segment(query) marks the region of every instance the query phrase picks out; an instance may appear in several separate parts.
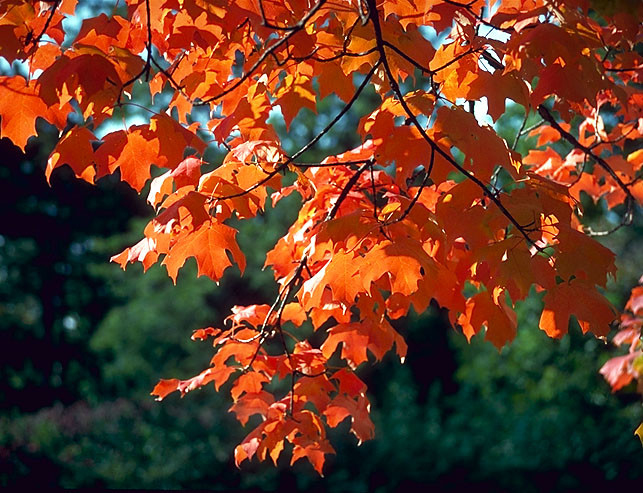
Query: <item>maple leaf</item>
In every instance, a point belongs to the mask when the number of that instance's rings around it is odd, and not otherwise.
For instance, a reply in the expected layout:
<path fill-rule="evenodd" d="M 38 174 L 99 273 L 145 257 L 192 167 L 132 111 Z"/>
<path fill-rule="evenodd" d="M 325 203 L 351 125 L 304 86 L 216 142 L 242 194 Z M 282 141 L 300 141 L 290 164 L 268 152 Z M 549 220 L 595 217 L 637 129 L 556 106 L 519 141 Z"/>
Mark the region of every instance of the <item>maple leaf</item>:
<path fill-rule="evenodd" d="M 137 261 L 142 263 L 143 265 L 144 272 L 158 260 L 158 253 L 156 250 L 156 241 L 151 238 L 145 237 L 132 247 L 127 248 L 119 254 L 111 257 L 110 261 L 118 263 L 124 271 L 127 264 Z"/>
<path fill-rule="evenodd" d="M 322 351 L 327 359 L 333 354 L 337 346 L 341 343 L 342 345 L 341 358 L 347 361 L 353 369 L 368 360 L 366 351 L 369 343 L 369 335 L 367 331 L 359 331 L 360 323 L 352 325 L 339 325 L 330 330 L 330 335 L 322 346 Z"/>
<path fill-rule="evenodd" d="M 463 326 L 463 332 L 469 340 L 479 329 L 484 324 L 487 328 L 485 335 L 485 339 L 490 341 L 499 349 L 514 339 L 516 334 L 517 320 L 516 314 L 507 305 L 504 299 L 504 293 L 502 289 L 495 289 L 492 294 L 485 292 L 479 293 L 467 301 L 465 313 L 463 313 L 457 321 Z"/>
<path fill-rule="evenodd" d="M 632 353 L 623 356 L 612 358 L 605 363 L 601 368 L 599 372 L 601 373 L 612 387 L 612 392 L 615 392 L 627 385 L 634 379 L 634 374 L 631 372 L 630 367 L 635 358 L 641 355 L 636 353 Z"/>
<path fill-rule="evenodd" d="M 173 169 L 183 162 L 186 149 L 193 150 L 202 155 L 208 145 L 195 134 L 196 129 L 200 126 L 196 122 L 186 127 L 179 124 L 176 120 L 165 114 L 160 113 L 151 117 L 149 127 L 151 134 L 149 138 L 154 140 L 159 149 L 158 156 L 156 164 L 161 167 Z"/>
<path fill-rule="evenodd" d="M 403 295 L 410 295 L 418 289 L 418 281 L 425 275 L 430 276 L 435 270 L 433 261 L 430 257 L 422 248 L 421 244 L 409 238 L 402 238 L 394 242 L 384 241 L 368 252 L 364 259 L 364 263 L 370 267 L 363 274 L 362 280 L 365 289 L 370 291 L 372 282 L 385 275 L 389 278 L 391 293 L 399 293 Z"/>
<path fill-rule="evenodd" d="M 91 47 L 82 47 L 76 52 L 60 56 L 38 79 L 39 94 L 43 101 L 51 106 L 76 100 L 83 112 L 84 117 L 92 116 L 99 123 L 112 114 L 112 106 L 118 97 L 118 85 L 127 78 L 127 74 L 119 74 L 114 64 L 101 52 Z"/>
<path fill-rule="evenodd" d="M 627 302 L 625 308 L 630 311 L 634 314 L 639 316 L 643 315 L 643 286 L 636 286 L 632 291 L 630 297 Z"/>
<path fill-rule="evenodd" d="M 158 400 L 162 400 L 168 395 L 173 392 L 178 390 L 179 379 L 167 379 L 165 380 L 160 380 L 151 393 L 151 395 L 156 395 Z"/>
<path fill-rule="evenodd" d="M 643 446 L 643 421 L 637 428 L 634 433 L 634 435 L 638 436 Z"/>
<path fill-rule="evenodd" d="M 374 437 L 374 426 L 369 416 L 369 412 L 370 404 L 367 398 L 362 394 L 359 395 L 354 399 L 345 394 L 341 394 L 336 397 L 333 400 L 323 413 L 330 427 L 335 427 L 347 417 L 351 416 L 351 432 L 353 432 L 361 443 Z"/>
<path fill-rule="evenodd" d="M 150 189 L 147 200 L 152 206 L 156 206 L 167 196 L 172 193 L 173 189 L 174 179 L 172 170 L 156 177 L 150 183 Z"/>
<path fill-rule="evenodd" d="M 616 276 L 615 254 L 607 248 L 581 232 L 568 228 L 561 228 L 556 238 L 559 242 L 556 266 L 559 275 L 567 280 L 574 276 L 595 284 L 605 287 L 608 275 Z"/>
<path fill-rule="evenodd" d="M 345 324 L 340 324 L 330 328 L 328 337 L 321 347 L 321 351 L 326 359 L 330 358 L 340 343 L 342 344 L 341 357 L 346 360 L 350 367 L 354 369 L 367 360 L 366 350 L 368 349 L 379 361 L 395 342 L 399 357 L 403 360 L 406 354 L 406 344 L 401 336 L 395 331 L 391 325 L 384 321 L 377 324 L 370 318 L 363 321 Z"/>
<path fill-rule="evenodd" d="M 234 411 L 242 425 L 245 425 L 250 417 L 255 414 L 259 414 L 264 417 L 268 414 L 269 407 L 274 401 L 274 397 L 270 393 L 263 391 L 252 392 L 245 393 L 242 397 L 238 398 L 230 409 L 233 413 Z"/>
<path fill-rule="evenodd" d="M 235 241 L 236 230 L 228 226 L 212 221 L 204 223 L 193 232 L 186 235 L 183 241 L 176 243 L 169 251 L 162 264 L 166 266 L 169 275 L 176 284 L 178 270 L 184 265 L 186 258 L 195 257 L 197 262 L 198 276 L 206 275 L 217 282 L 223 275 L 223 271 L 233 264 L 229 261 L 226 251 L 230 252 L 242 272 L 245 268 L 245 258 Z"/>
<path fill-rule="evenodd" d="M 471 162 L 471 167 L 476 175 L 485 180 L 489 179 L 494 171 L 496 165 L 500 165 L 509 172 L 515 175 L 520 169 L 520 160 L 518 156 L 510 151 L 505 143 L 490 127 L 480 127 L 474 116 L 460 107 L 449 109 L 442 107 L 438 109 L 438 126 L 435 130 L 438 138 L 443 135 L 445 140 L 459 148 L 465 155 L 467 160 Z M 482 145 L 485 150 L 484 154 L 479 152 Z"/>
<path fill-rule="evenodd" d="M 339 382 L 339 391 L 348 395 L 351 397 L 356 397 L 363 394 L 366 390 L 366 386 L 362 380 L 353 372 L 343 368 L 334 373 L 332 378 Z"/>
<path fill-rule="evenodd" d="M 175 391 L 179 391 L 182 397 L 189 392 L 202 387 L 211 382 L 214 382 L 217 389 L 224 383 L 235 370 L 229 367 L 221 366 L 217 368 L 209 368 L 203 371 L 198 375 L 192 378 L 183 381 L 176 379 L 172 379 L 160 380 L 153 390 L 151 395 L 156 395 L 158 400 L 163 400 L 166 396 Z"/>
<path fill-rule="evenodd" d="M 611 305 L 594 287 L 579 279 L 574 279 L 568 283 L 564 282 L 559 284 L 552 289 L 548 290 L 544 298 L 545 305 L 540 320 L 539 327 L 551 337 L 561 337 L 566 334 L 570 316 L 575 315 L 583 333 L 590 331 L 599 336 L 607 336 L 611 324 L 616 318 L 616 313 Z"/>
<path fill-rule="evenodd" d="M 303 307 L 319 306 L 325 288 L 329 287 L 333 294 L 334 300 L 341 300 L 351 303 L 360 290 L 359 275 L 358 267 L 360 259 L 349 253 L 337 252 L 332 259 L 322 267 L 317 274 L 304 283 L 302 298 Z"/>
<path fill-rule="evenodd" d="M 11 77 L 1 76 L 0 81 L 0 136 L 9 138 L 18 146 L 24 150 L 29 137 L 36 135 L 35 123 L 37 118 L 45 116 L 48 111 L 48 106 L 38 96 L 34 81 L 27 82 L 20 76 Z"/>
<path fill-rule="evenodd" d="M 94 183 L 94 178 L 96 174 L 96 170 L 93 165 L 94 157 L 92 142 L 98 141 L 91 131 L 84 127 L 76 127 L 69 131 L 58 143 L 52 152 L 47 164 L 45 175 L 49 183 L 53 169 L 63 164 L 67 164 L 73 169 L 76 176 L 90 183 Z"/>
<path fill-rule="evenodd" d="M 294 390 L 294 402 L 298 404 L 311 402 L 315 407 L 317 412 L 321 413 L 327 408 L 331 400 L 330 395 L 337 389 L 325 374 L 313 377 L 300 379 L 295 385 Z"/>
<path fill-rule="evenodd" d="M 634 380 L 638 381 L 640 390 L 640 384 L 643 377 L 643 348 L 641 338 L 641 332 L 643 328 L 643 319 L 641 311 L 640 301 L 643 294 L 643 287 L 639 285 L 632 289 L 631 295 L 625 308 L 630 311 L 621 315 L 620 330 L 611 341 L 616 346 L 628 345 L 628 353 L 621 356 L 614 357 L 606 361 L 599 371 L 611 386 L 613 393 L 626 386 Z M 634 433 L 642 438 L 640 425 Z"/>
<path fill-rule="evenodd" d="M 325 455 L 335 452 L 328 441 L 324 440 L 324 441 L 303 446 L 295 444 L 292 455 L 291 465 L 301 458 L 307 458 L 317 472 L 323 477 L 322 471 L 325 460 Z"/>
<path fill-rule="evenodd" d="M 262 374 L 257 372 L 249 372 L 241 375 L 236 381 L 231 391 L 231 395 L 234 402 L 237 402 L 240 396 L 245 393 L 255 394 L 261 392 L 262 390 L 263 383 L 269 382 L 269 378 Z"/>
<path fill-rule="evenodd" d="M 302 75 L 297 75 L 293 76 L 289 75 L 282 82 L 279 90 L 276 95 L 276 104 L 279 104 L 286 124 L 286 128 L 289 128 L 292 121 L 301 108 L 308 108 L 314 112 L 316 108 L 316 95 L 312 88 L 312 82 L 310 78 Z"/>
<path fill-rule="evenodd" d="M 121 171 L 122 180 L 127 181 L 134 189 L 140 192 L 150 176 L 150 167 L 157 160 L 159 153 L 158 143 L 150 139 L 149 126 L 136 126 L 124 131 L 116 131 L 105 136 L 102 143 L 95 153 L 95 159 L 97 163 L 99 177 L 109 173 L 113 173 L 118 167 Z"/>
<path fill-rule="evenodd" d="M 195 186 L 198 185 L 201 175 L 200 168 L 203 163 L 201 160 L 193 157 L 189 157 L 182 161 L 170 174 L 178 188 L 185 186 L 191 185 Z"/>

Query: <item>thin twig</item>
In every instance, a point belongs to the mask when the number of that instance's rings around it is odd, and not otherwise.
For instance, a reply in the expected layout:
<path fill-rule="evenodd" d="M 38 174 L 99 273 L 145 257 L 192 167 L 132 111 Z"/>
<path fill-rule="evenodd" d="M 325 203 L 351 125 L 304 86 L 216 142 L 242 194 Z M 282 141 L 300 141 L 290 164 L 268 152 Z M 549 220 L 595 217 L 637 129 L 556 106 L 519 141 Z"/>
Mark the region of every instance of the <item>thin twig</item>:
<path fill-rule="evenodd" d="M 359 160 L 352 160 L 335 162 L 321 163 L 323 162 L 303 163 L 291 163 L 291 165 L 300 168 L 305 169 L 310 168 L 314 168 L 335 167 L 339 165 L 343 165 L 347 166 L 354 165 L 360 165 L 369 160 L 367 159 L 363 159 Z"/>
<path fill-rule="evenodd" d="M 529 112 L 528 108 L 525 108 L 525 115 L 521 125 L 516 135 L 513 143 L 511 148 L 512 150 L 516 150 L 516 148 L 522 135 L 523 135 L 523 131 L 526 125 L 527 121 L 529 117 Z"/>
<path fill-rule="evenodd" d="M 614 72 L 633 72 L 640 71 L 643 67 L 643 66 L 638 66 L 640 67 L 628 68 L 605 68 L 605 71 Z"/>
<path fill-rule="evenodd" d="M 121 89 L 118 96 L 117 102 L 117 106 L 120 106 L 123 92 L 126 87 L 136 81 L 144 74 L 146 75 L 146 82 L 149 82 L 149 77 L 152 59 L 152 41 L 151 18 L 150 0 L 145 0 L 147 20 L 147 40 L 146 42 L 147 56 L 145 64 L 142 70 L 136 75 L 132 77 L 132 78 L 121 84 Z"/>
<path fill-rule="evenodd" d="M 333 219 L 337 213 L 342 203 L 346 197 L 358 180 L 361 174 L 372 165 L 373 161 L 369 160 L 361 166 L 351 177 L 347 183 L 342 190 L 335 203 L 333 207 L 329 212 L 325 220 L 328 221 Z"/>
<path fill-rule="evenodd" d="M 383 40 L 384 45 L 390 48 L 400 56 L 417 68 L 424 73 L 429 74 L 431 77 L 435 72 L 421 64 L 408 55 L 399 48 L 393 44 L 385 40 Z"/>
<path fill-rule="evenodd" d="M 218 94 L 202 101 L 198 104 L 204 105 L 213 102 L 230 93 L 239 87 L 254 73 L 270 54 L 282 45 L 286 43 L 292 36 L 305 27 L 306 24 L 324 4 L 327 0 L 319 0 L 303 18 L 283 37 L 279 39 L 268 47 L 259 57 L 255 63 L 239 78 L 227 88 Z"/>
<path fill-rule="evenodd" d="M 376 0 L 368 0 L 371 8 L 371 21 L 373 25 L 381 59 L 391 87 L 404 110 L 413 124 L 424 139 L 434 150 L 449 162 L 452 166 L 463 174 L 470 180 L 476 184 L 489 199 L 514 226 L 530 245 L 531 245 L 540 251 L 544 251 L 535 241 L 530 238 L 525 227 L 520 224 L 506 208 L 494 193 L 490 191 L 482 181 L 463 167 L 451 156 L 438 145 L 426 132 L 406 102 L 389 65 L 384 47 L 382 33 L 376 8 Z"/>
<path fill-rule="evenodd" d="M 266 183 L 273 177 L 285 169 L 290 165 L 295 165 L 294 161 L 312 147 L 326 134 L 331 130 L 334 126 L 350 109 L 357 100 L 369 81 L 379 64 L 379 62 L 373 66 L 352 97 L 344 106 L 340 112 L 334 117 L 332 121 L 305 145 L 294 154 L 288 158 L 258 182 L 244 190 L 230 195 L 209 198 L 209 201 L 224 200 L 240 197 L 256 189 Z M 349 161 L 345 163 L 333 163 L 336 164 L 352 164 L 363 163 L 366 161 Z"/>
<path fill-rule="evenodd" d="M 52 21 L 56 11 L 61 1 L 62 0 L 56 0 L 51 7 L 49 14 L 46 20 L 42 30 L 39 35 L 32 39 L 27 45 L 33 44 L 34 48 L 38 48 L 37 47 L 42 38 L 46 33 Z"/>
<path fill-rule="evenodd" d="M 550 112 L 545 106 L 539 105 L 538 110 L 539 114 L 555 129 L 561 134 L 561 136 L 576 148 L 582 151 L 588 156 L 592 158 L 598 165 L 606 171 L 626 195 L 625 206 L 626 204 L 626 211 L 622 219 L 622 224 L 627 225 L 632 224 L 635 200 L 629 188 L 621 179 L 610 165 L 601 157 L 597 155 L 588 147 L 582 144 L 571 134 L 563 129 Z"/>
<path fill-rule="evenodd" d="M 342 109 L 325 128 L 321 131 L 303 147 L 289 158 L 288 164 L 299 157 L 317 143 L 325 134 L 329 132 L 332 128 L 350 109 L 357 100 L 366 86 L 379 65 L 379 60 L 370 70 L 352 97 L 345 105 Z"/>
<path fill-rule="evenodd" d="M 431 146 L 431 154 L 429 166 L 426 172 L 425 176 L 416 193 L 401 216 L 393 220 L 385 222 L 382 226 L 389 226 L 396 223 L 403 221 L 408 215 L 417 202 L 423 190 L 427 185 L 430 179 L 430 176 L 434 165 L 435 157 L 435 148 Z"/>

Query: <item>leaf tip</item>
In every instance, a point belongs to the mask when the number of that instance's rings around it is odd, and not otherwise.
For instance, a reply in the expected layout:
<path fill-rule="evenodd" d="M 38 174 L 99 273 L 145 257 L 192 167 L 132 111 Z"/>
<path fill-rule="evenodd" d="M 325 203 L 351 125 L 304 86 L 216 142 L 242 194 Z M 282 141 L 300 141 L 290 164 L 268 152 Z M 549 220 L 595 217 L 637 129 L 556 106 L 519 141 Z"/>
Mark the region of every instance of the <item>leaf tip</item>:
<path fill-rule="evenodd" d="M 642 447 L 643 445 L 643 422 L 641 422 L 641 423 L 634 432 L 634 435 L 638 436 L 638 437 L 641 442 Z"/>
<path fill-rule="evenodd" d="M 179 379 L 169 379 L 167 380 L 161 379 L 149 395 L 156 396 L 155 401 L 161 401 L 169 394 L 175 391 L 179 390 Z"/>

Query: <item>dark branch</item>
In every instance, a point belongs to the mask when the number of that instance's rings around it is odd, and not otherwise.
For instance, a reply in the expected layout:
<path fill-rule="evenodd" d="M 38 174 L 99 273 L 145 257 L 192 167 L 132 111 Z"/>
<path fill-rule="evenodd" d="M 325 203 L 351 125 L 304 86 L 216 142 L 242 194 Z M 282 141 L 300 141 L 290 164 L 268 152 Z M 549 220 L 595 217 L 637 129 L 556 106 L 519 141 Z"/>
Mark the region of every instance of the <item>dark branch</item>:
<path fill-rule="evenodd" d="M 327 221 L 332 220 L 336 215 L 342 203 L 348 194 L 357 182 L 361 174 L 365 171 L 371 166 L 372 166 L 373 160 L 368 160 L 353 174 L 347 183 L 342 190 L 335 203 L 333 207 L 329 212 L 325 219 Z"/>
<path fill-rule="evenodd" d="M 309 142 L 289 158 L 288 164 L 299 157 L 317 143 L 324 135 L 330 131 L 333 127 L 350 109 L 357 100 L 362 92 L 368 84 L 372 76 L 378 67 L 380 62 L 378 61 L 371 69 L 356 91 L 353 96 L 345 105 L 332 121 Z"/>
<path fill-rule="evenodd" d="M 538 110 L 539 114 L 555 129 L 561 134 L 561 136 L 576 148 L 583 151 L 587 155 L 593 159 L 600 167 L 604 169 L 617 184 L 627 196 L 626 202 L 629 210 L 633 207 L 635 200 L 629 188 L 621 179 L 607 162 L 601 157 L 597 155 L 588 147 L 580 143 L 573 135 L 566 131 L 561 127 L 547 108 L 543 105 L 539 105 Z M 632 221 L 632 216 L 628 220 L 628 224 Z"/>
<path fill-rule="evenodd" d="M 147 39 L 146 44 L 147 56 L 145 64 L 142 70 L 136 75 L 122 84 L 118 97 L 117 106 L 121 106 L 121 100 L 124 88 L 137 81 L 144 73 L 146 82 L 149 81 L 149 77 L 152 59 L 152 40 L 151 17 L 150 0 L 145 0 L 147 21 Z"/>
<path fill-rule="evenodd" d="M 429 68 L 425 67 L 421 64 L 408 55 L 399 48 L 391 43 L 383 39 L 383 44 L 394 51 L 400 56 L 417 68 L 421 71 L 431 76 L 435 73 L 431 70 Z"/>
<path fill-rule="evenodd" d="M 417 202 L 424 188 L 428 185 L 430 178 L 431 173 L 434 165 L 435 157 L 435 148 L 431 146 L 431 154 L 429 166 L 427 170 L 424 178 L 417 191 L 415 195 L 404 211 L 401 216 L 393 220 L 385 222 L 382 226 L 388 226 L 404 220 L 408 215 Z"/>
<path fill-rule="evenodd" d="M 239 78 L 227 88 L 218 94 L 200 102 L 199 104 L 208 104 L 217 100 L 235 90 L 254 73 L 265 60 L 269 56 L 278 48 L 289 40 L 292 36 L 305 27 L 306 24 L 324 4 L 327 0 L 319 0 L 303 18 L 283 37 L 279 39 L 268 47 L 260 56 L 254 64 Z"/>
<path fill-rule="evenodd" d="M 635 199 L 632 194 L 627 184 L 625 184 L 608 163 L 601 157 L 597 155 L 588 147 L 580 143 L 573 135 L 566 131 L 561 127 L 548 109 L 544 105 L 539 105 L 538 111 L 542 118 L 561 134 L 561 136 L 576 148 L 583 151 L 585 155 L 590 157 L 602 168 L 606 171 L 626 195 L 625 206 L 626 204 L 626 211 L 622 219 L 621 224 L 614 231 L 622 226 L 631 224 L 633 220 Z M 609 234 L 609 231 L 604 233 L 590 233 L 596 236 Z"/>
<path fill-rule="evenodd" d="M 438 144 L 430 138 L 406 102 L 389 65 L 383 42 L 382 34 L 376 7 L 376 0 L 368 0 L 371 8 L 371 21 L 373 24 L 377 43 L 380 53 L 380 57 L 389 81 L 390 86 L 410 120 L 427 143 L 450 164 L 478 186 L 489 200 L 494 203 L 501 212 L 516 228 L 529 244 L 541 251 L 543 250 L 529 237 L 526 229 L 521 225 L 517 221 L 501 202 L 495 194 L 478 178 L 463 167 L 448 153 L 438 146 Z M 468 54 L 475 50 L 471 50 Z"/>
<path fill-rule="evenodd" d="M 628 68 L 605 68 L 606 71 L 613 72 L 635 72 L 640 71 L 643 67 L 643 66 L 638 66 L 640 67 Z"/>
<path fill-rule="evenodd" d="M 333 127 L 350 109 L 357 100 L 369 81 L 379 64 L 379 61 L 369 72 L 356 91 L 350 101 L 346 103 L 342 109 L 329 124 L 298 151 L 277 166 L 262 179 L 258 182 L 245 190 L 237 193 L 218 197 L 211 197 L 208 201 L 225 200 L 240 197 L 258 188 L 268 182 L 274 176 L 284 170 L 290 165 L 297 166 L 294 161 L 313 146 L 326 134 L 330 131 Z M 365 161 L 350 161 L 339 163 L 332 163 L 333 167 L 339 164 L 359 164 Z M 302 164 L 301 167 L 319 167 L 319 165 L 308 165 Z"/>
<path fill-rule="evenodd" d="M 33 44 L 34 48 L 38 48 L 37 47 L 42 38 L 46 33 L 52 21 L 56 11 L 61 1 L 62 0 L 56 0 L 51 7 L 49 13 L 42 30 L 40 34 L 34 38 L 29 44 Z"/>

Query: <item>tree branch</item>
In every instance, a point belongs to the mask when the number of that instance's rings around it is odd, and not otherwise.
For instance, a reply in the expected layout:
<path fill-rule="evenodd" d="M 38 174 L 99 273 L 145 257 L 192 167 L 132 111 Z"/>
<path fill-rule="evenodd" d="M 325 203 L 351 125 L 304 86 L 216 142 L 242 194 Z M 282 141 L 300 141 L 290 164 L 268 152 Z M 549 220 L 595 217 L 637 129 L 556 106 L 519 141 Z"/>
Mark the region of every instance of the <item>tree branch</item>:
<path fill-rule="evenodd" d="M 385 222 L 382 226 L 387 226 L 403 221 L 408 215 L 411 211 L 414 206 L 417 202 L 423 190 L 427 185 L 434 165 L 435 157 L 435 148 L 431 147 L 431 154 L 430 163 L 424 178 L 412 200 L 410 202 L 407 207 L 404 211 L 401 216 L 393 220 Z"/>
<path fill-rule="evenodd" d="M 38 45 L 42 38 L 46 33 L 49 27 L 57 9 L 61 1 L 62 0 L 56 0 L 51 7 L 49 13 L 42 30 L 39 35 L 32 39 L 27 45 L 33 44 L 34 49 L 38 47 Z"/>
<path fill-rule="evenodd" d="M 327 0 L 319 0 L 303 18 L 283 37 L 278 40 L 265 50 L 254 64 L 243 75 L 227 88 L 218 94 L 200 102 L 201 105 L 208 104 L 217 100 L 235 90 L 256 71 L 266 58 L 278 48 L 285 43 L 295 34 L 299 31 L 304 28 L 306 24 L 324 4 Z"/>
<path fill-rule="evenodd" d="M 361 174 L 369 168 L 373 164 L 373 160 L 368 160 L 353 174 L 347 183 L 342 190 L 335 203 L 332 209 L 331 209 L 326 217 L 325 221 L 332 220 L 336 215 L 338 211 L 341 204 L 353 187 L 357 182 Z"/>
<path fill-rule="evenodd" d="M 380 58 L 388 78 L 390 86 L 412 123 L 424 139 L 431 147 L 456 169 L 476 184 L 487 198 L 496 205 L 501 212 L 516 228 L 529 244 L 542 251 L 542 248 L 537 245 L 535 241 L 530 238 L 525 227 L 522 226 L 504 206 L 495 194 L 490 191 L 482 181 L 459 164 L 455 160 L 452 156 L 441 148 L 426 132 L 406 102 L 399 86 L 390 68 L 385 50 L 379 19 L 376 7 L 376 0 L 368 0 L 371 10 L 371 21 L 374 27 L 377 45 L 380 53 Z"/>
<path fill-rule="evenodd" d="M 539 105 L 538 111 L 542 118 L 561 134 L 561 136 L 576 148 L 583 151 L 586 155 L 592 158 L 600 167 L 604 169 L 617 184 L 626 195 L 625 206 L 626 204 L 626 212 L 623 218 L 623 225 L 628 225 L 632 223 L 633 217 L 635 200 L 628 186 L 621 179 L 607 162 L 601 157 L 597 155 L 588 147 L 580 143 L 573 135 L 566 131 L 561 127 L 548 109 L 543 105 Z"/>

